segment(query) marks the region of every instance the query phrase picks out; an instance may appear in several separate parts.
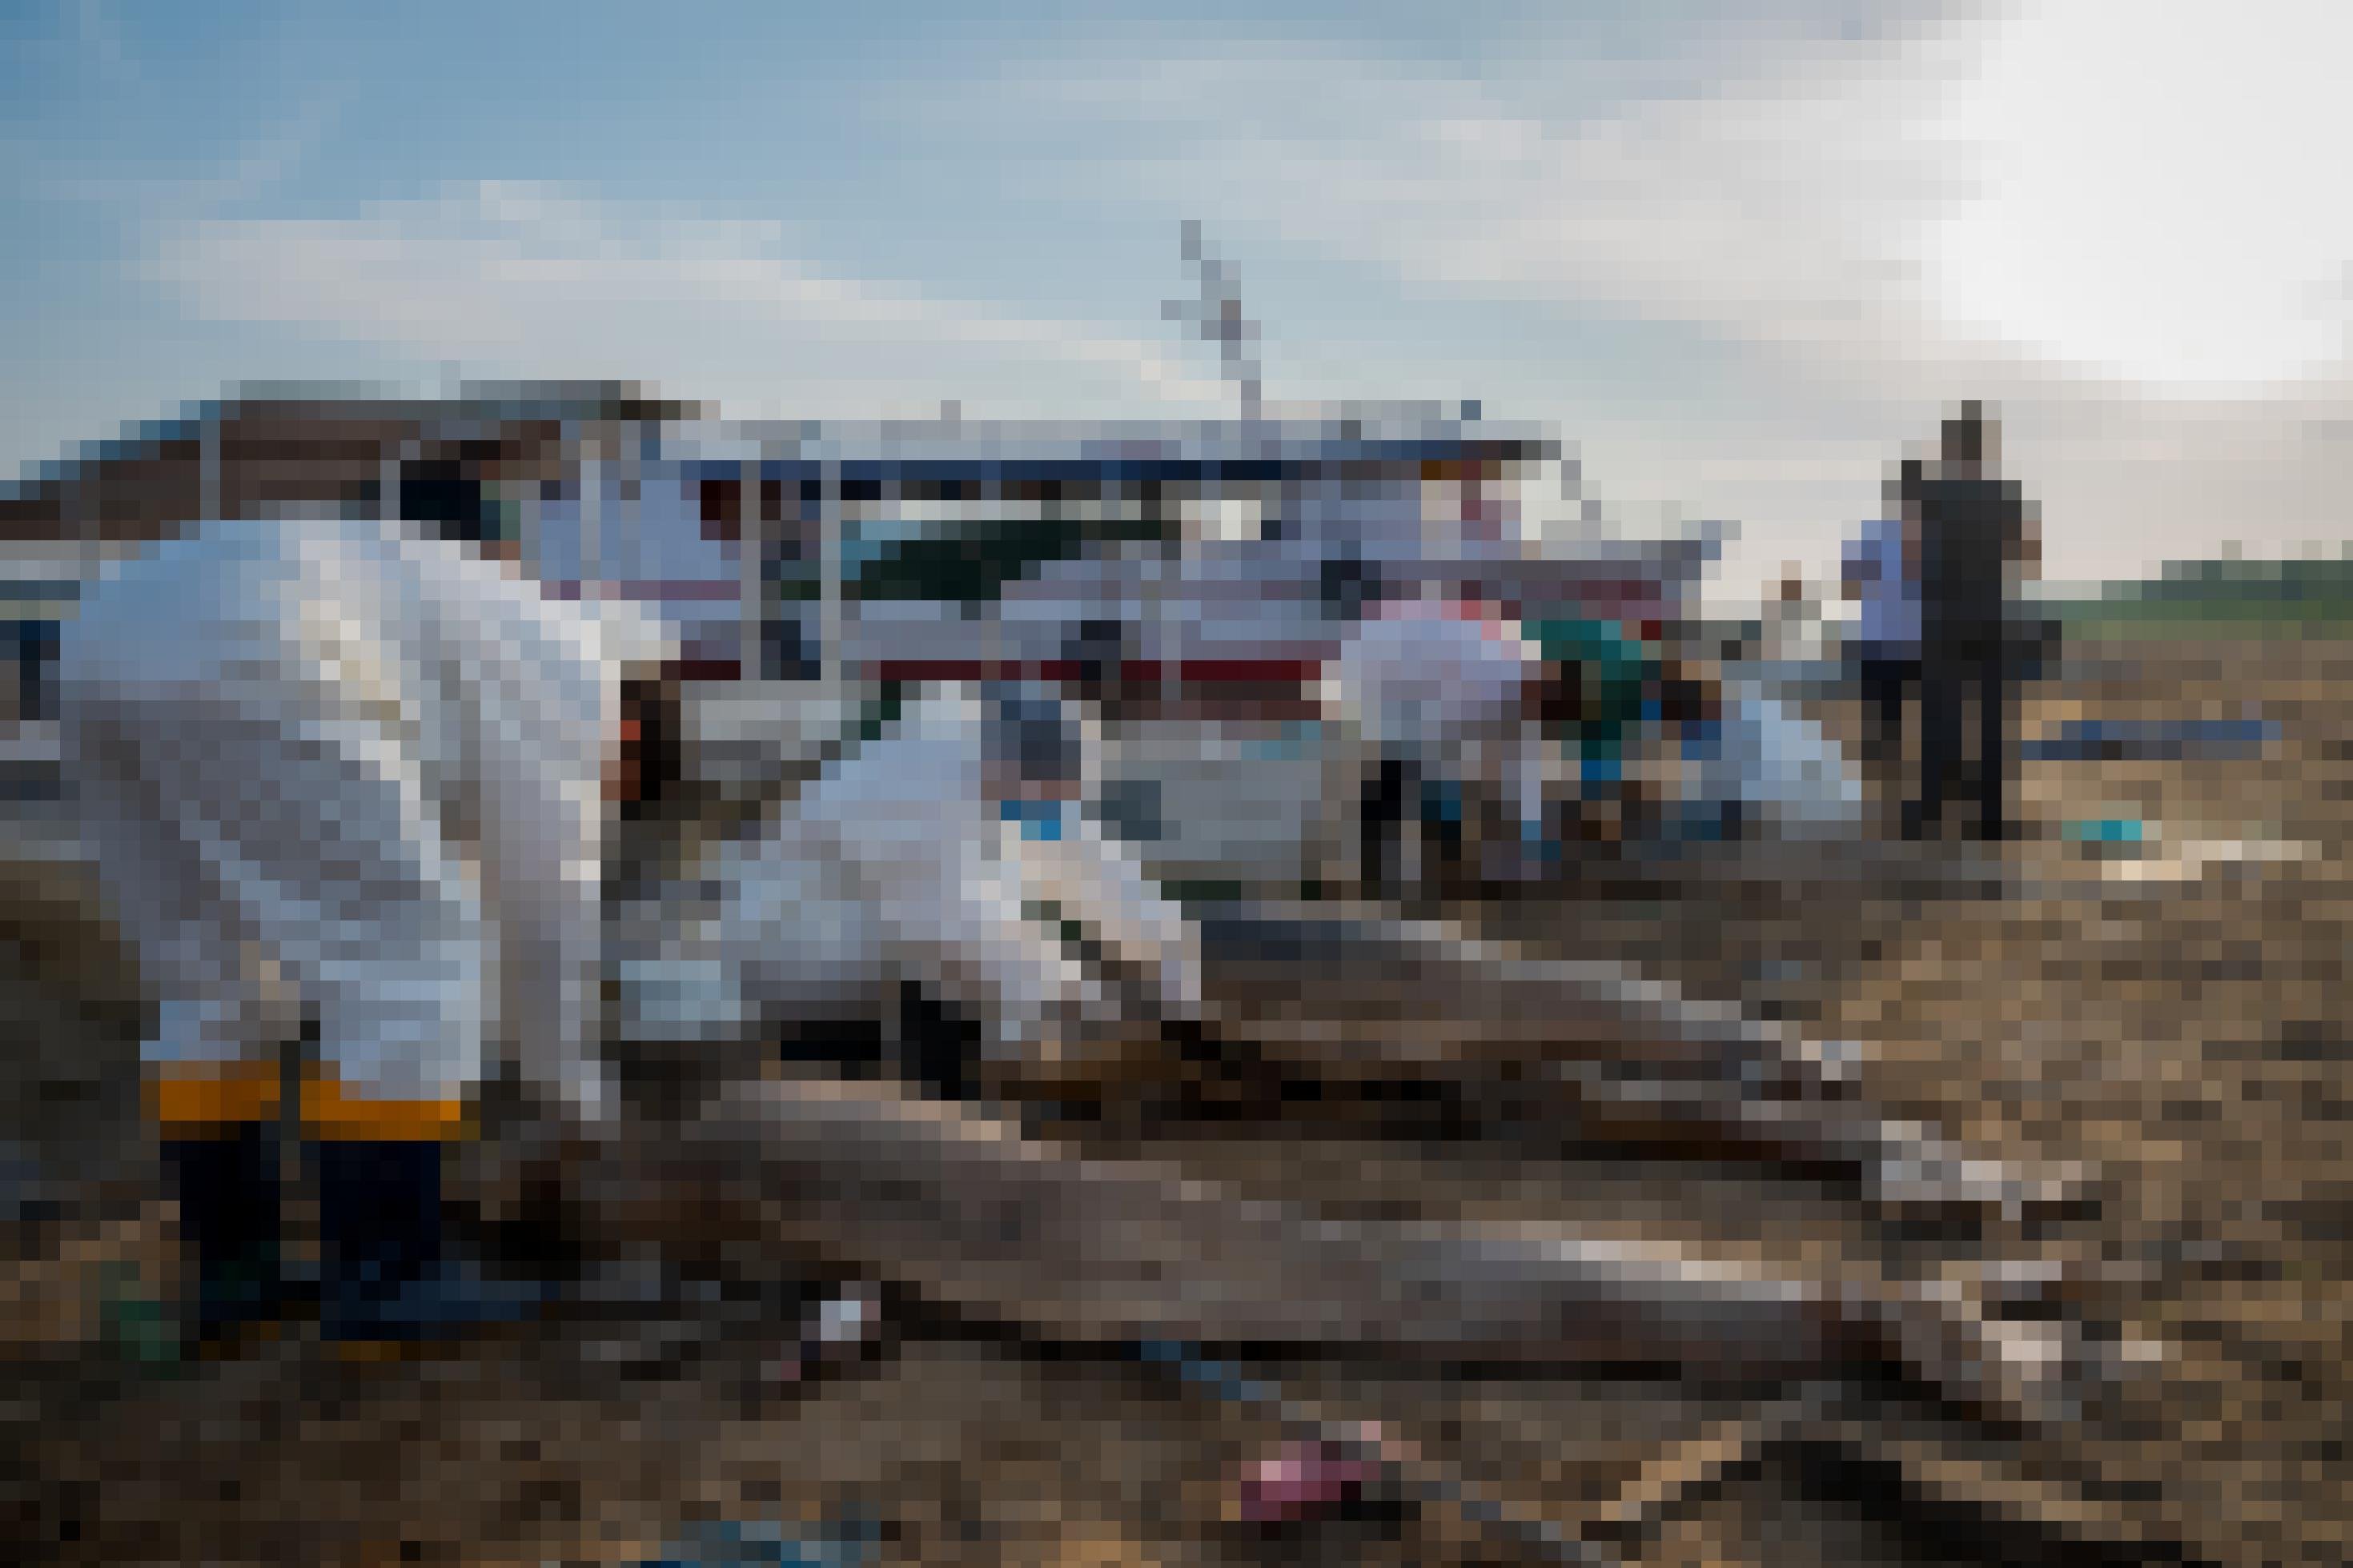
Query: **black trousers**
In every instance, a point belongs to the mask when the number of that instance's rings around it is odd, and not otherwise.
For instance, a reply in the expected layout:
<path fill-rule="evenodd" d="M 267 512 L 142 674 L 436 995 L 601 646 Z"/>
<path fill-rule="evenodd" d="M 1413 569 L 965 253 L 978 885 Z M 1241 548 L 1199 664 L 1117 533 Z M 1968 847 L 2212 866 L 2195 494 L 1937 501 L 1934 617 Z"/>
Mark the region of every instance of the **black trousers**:
<path fill-rule="evenodd" d="M 1918 797 L 1905 816 L 1906 831 L 1915 833 L 1942 824 L 1949 787 L 1960 772 L 1964 757 L 1967 702 L 1973 695 L 1978 704 L 1976 777 L 1979 837 L 1993 841 L 2008 833 L 2010 761 L 2008 743 L 2012 681 L 2000 651 L 1972 647 L 1939 647 L 1933 645 L 1924 650 L 1921 673 L 1921 765 Z"/>
<path fill-rule="evenodd" d="M 1857 675 L 1864 710 L 1866 760 L 1882 779 L 1897 778 L 1904 755 L 1905 708 L 1920 685 L 1922 661 L 1916 657 L 1866 656 L 1859 661 Z"/>
<path fill-rule="evenodd" d="M 1388 888 L 1394 869 L 1393 852 L 1398 847 L 1404 827 L 1410 819 L 1430 831 L 1441 863 L 1451 868 L 1460 866 L 1463 848 L 1463 827 L 1460 820 L 1436 820 L 1429 801 L 1430 784 L 1413 763 L 1398 758 L 1384 759 L 1367 781 L 1358 813 L 1363 876 L 1373 888 Z"/>

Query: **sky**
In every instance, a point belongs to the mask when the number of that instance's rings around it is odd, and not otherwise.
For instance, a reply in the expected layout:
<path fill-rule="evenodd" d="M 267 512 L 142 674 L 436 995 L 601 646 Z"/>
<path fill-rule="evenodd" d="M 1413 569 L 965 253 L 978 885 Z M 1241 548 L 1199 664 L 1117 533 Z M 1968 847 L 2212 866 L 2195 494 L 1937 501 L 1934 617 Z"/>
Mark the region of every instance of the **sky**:
<path fill-rule="evenodd" d="M 2332 0 L 2056 0 L 2031 7 L 1841 0 L 1134 5 L 327 4 L 16 0 L 0 26 L 0 474 L 246 381 L 299 379 L 439 387 L 456 380 L 616 376 L 751 417 L 927 414 L 952 398 L 972 417 L 1201 417 L 1233 409 L 1214 353 L 1162 316 L 1186 288 L 1177 233 L 1189 217 L 1238 268 L 1271 400 L 1477 398 L 1490 416 L 1552 422 L 1581 458 L 1581 493 L 1537 499 L 1548 522 L 1642 529 L 1707 518 L 1737 526 L 1722 583 L 1736 595 L 1790 564 L 1816 579 L 1955 399 L 1997 405 L 2007 466 L 2041 505 L 2050 574 L 2072 581 L 2142 574 L 2166 559 L 2339 549 L 2353 470 L 2353 205 L 2334 195 L 2353 142 L 2335 79 L 2353 40 L 2353 10 Z"/>

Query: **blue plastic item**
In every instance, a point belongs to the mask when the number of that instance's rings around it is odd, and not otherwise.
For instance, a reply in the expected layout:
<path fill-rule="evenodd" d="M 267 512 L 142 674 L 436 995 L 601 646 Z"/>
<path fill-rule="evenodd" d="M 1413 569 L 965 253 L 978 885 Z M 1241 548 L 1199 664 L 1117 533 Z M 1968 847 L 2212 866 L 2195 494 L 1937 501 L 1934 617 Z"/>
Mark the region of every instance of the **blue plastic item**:
<path fill-rule="evenodd" d="M 1049 800 L 1040 801 L 1009 798 L 1003 801 L 1000 808 L 1002 820 L 1020 825 L 1023 838 L 1034 841 L 1060 841 L 1064 836 L 1066 802 Z"/>
<path fill-rule="evenodd" d="M 855 1568 L 871 1559 L 877 1531 L 869 1521 L 844 1521 L 812 1533 L 803 1527 L 764 1521 L 722 1521 L 693 1526 L 681 1540 L 666 1548 L 663 1556 L 645 1561 L 639 1568 Z"/>
<path fill-rule="evenodd" d="M 2139 844 L 2148 841 L 2147 825 L 2139 818 L 2097 818 L 2071 821 L 2063 826 L 2063 837 L 2069 841 L 2094 844 Z"/>
<path fill-rule="evenodd" d="M 2025 761 L 2086 761 L 2116 760 L 2168 761 L 2253 755 L 2278 742 L 2281 726 L 2271 721 L 2245 719 L 2150 721 L 2081 721 L 2062 724 L 2053 731 L 2021 745 L 2020 755 Z"/>

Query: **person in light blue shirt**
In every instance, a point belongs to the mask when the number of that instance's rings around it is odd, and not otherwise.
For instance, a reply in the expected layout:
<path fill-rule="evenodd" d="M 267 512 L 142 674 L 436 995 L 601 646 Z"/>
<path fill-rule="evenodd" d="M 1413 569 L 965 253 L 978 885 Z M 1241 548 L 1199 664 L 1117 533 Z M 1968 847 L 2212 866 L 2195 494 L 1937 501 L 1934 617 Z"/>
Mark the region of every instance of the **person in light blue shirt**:
<path fill-rule="evenodd" d="M 1921 602 L 1916 544 L 1916 502 L 1920 464 L 1907 461 L 1896 489 L 1896 515 L 1869 521 L 1848 544 L 1842 564 L 1842 596 L 1860 605 L 1859 623 L 1852 644 L 1854 670 L 1866 712 L 1865 761 L 1884 779 L 1902 765 L 1905 705 L 1918 693 L 1921 674 Z"/>

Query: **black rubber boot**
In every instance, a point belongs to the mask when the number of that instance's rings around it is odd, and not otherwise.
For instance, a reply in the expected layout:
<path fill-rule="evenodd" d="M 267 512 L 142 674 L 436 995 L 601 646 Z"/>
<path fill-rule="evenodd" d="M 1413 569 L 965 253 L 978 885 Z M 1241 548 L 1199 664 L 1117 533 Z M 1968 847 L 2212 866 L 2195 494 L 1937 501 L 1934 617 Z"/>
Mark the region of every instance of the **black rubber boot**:
<path fill-rule="evenodd" d="M 248 1327 L 278 1319 L 294 1301 L 283 1270 L 280 1237 L 281 1213 L 277 1141 L 259 1126 L 248 1125 L 216 1137 L 165 1140 L 160 1149 L 178 1202 L 182 1232 L 195 1254 L 195 1277 L 186 1312 L 188 1338 L 199 1344 L 216 1341 Z"/>
<path fill-rule="evenodd" d="M 470 1262 L 452 1256 L 442 1208 L 442 1145 L 426 1141 L 336 1141 L 315 1145 L 322 1256 L 322 1331 L 327 1339 L 346 1341 L 411 1341 L 441 1337 L 529 1316 L 547 1294 L 537 1286 L 491 1279 Z"/>

